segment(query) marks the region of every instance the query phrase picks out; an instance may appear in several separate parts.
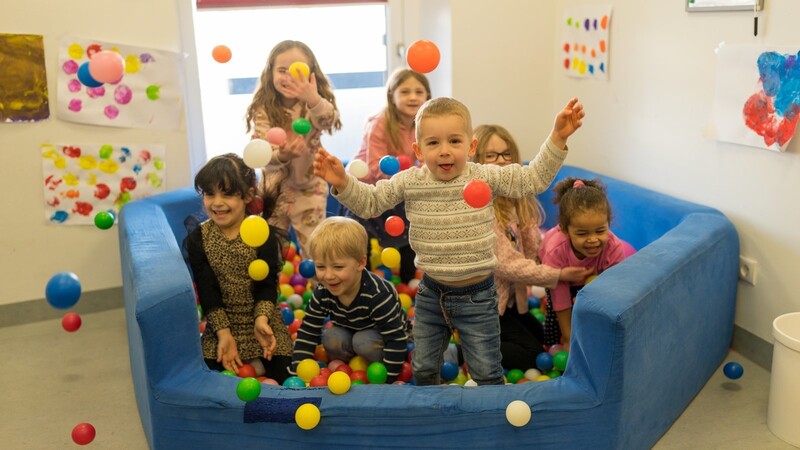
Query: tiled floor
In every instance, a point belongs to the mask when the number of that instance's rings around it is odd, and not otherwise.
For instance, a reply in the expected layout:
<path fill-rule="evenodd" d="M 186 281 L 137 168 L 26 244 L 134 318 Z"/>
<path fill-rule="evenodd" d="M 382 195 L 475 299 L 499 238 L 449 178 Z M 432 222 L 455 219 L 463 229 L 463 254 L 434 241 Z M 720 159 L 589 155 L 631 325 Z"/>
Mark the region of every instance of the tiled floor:
<path fill-rule="evenodd" d="M 82 328 L 74 333 L 66 333 L 58 319 L 0 328 L 1 356 L 4 370 L 0 371 L 0 404 L 5 410 L 0 426 L 0 449 L 50 449 L 77 448 L 71 438 L 71 431 L 79 422 L 89 422 L 97 429 L 96 439 L 86 448 L 105 449 L 146 449 L 147 445 L 137 411 L 131 378 L 123 309 L 84 314 Z M 766 415 L 770 373 L 732 351 L 728 359 L 741 363 L 745 369 L 744 376 L 735 382 L 725 378 L 721 370 L 717 371 L 684 413 L 654 448 L 658 450 L 677 449 L 788 449 L 794 448 L 774 436 L 767 428 Z"/>

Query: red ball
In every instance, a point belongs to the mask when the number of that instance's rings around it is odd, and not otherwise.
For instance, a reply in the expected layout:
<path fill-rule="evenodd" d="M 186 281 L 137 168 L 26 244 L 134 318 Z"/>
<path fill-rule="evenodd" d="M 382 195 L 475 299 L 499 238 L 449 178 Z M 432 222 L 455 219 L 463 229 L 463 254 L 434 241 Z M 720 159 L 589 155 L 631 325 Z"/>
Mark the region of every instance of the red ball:
<path fill-rule="evenodd" d="M 404 155 L 398 155 L 397 159 L 400 165 L 400 171 L 405 170 L 411 167 L 412 166 L 412 162 L 410 158 L 408 156 Z"/>
<path fill-rule="evenodd" d="M 358 380 L 363 382 L 367 385 L 369 383 L 366 371 L 360 370 L 355 370 L 350 374 L 350 378 L 352 382 Z"/>
<path fill-rule="evenodd" d="M 238 373 L 237 375 L 241 378 L 253 377 L 254 378 L 256 377 L 256 373 L 255 369 L 252 365 L 245 363 L 238 369 Z"/>
<path fill-rule="evenodd" d="M 289 334 L 295 334 L 299 328 L 302 324 L 302 320 L 295 318 L 292 322 L 288 327 L 288 330 Z"/>
<path fill-rule="evenodd" d="M 405 229 L 405 224 L 402 218 L 395 216 L 391 216 L 386 219 L 385 224 L 385 229 L 388 235 L 396 237 L 402 235 Z"/>
<path fill-rule="evenodd" d="M 263 199 L 257 195 L 253 197 L 250 203 L 247 204 L 246 208 L 248 215 L 260 215 L 263 211 Z"/>
<path fill-rule="evenodd" d="M 315 361 L 320 361 L 324 363 L 328 363 L 329 361 L 325 350 L 323 346 L 322 345 L 318 345 L 315 349 L 314 356 Z"/>
<path fill-rule="evenodd" d="M 204 320 L 199 323 L 199 330 L 200 334 L 203 334 L 205 331 L 207 323 L 205 320 Z"/>
<path fill-rule="evenodd" d="M 294 293 L 302 296 L 305 293 L 307 289 L 305 284 L 296 284 L 298 285 L 293 285 Z"/>
<path fill-rule="evenodd" d="M 401 371 L 397 379 L 400 381 L 406 382 L 410 381 L 413 376 L 413 373 L 411 363 L 407 362 L 403 362 L 402 366 Z"/>
<path fill-rule="evenodd" d="M 86 445 L 92 442 L 96 435 L 96 430 L 91 424 L 87 423 L 80 423 L 74 427 L 71 434 L 72 439 L 76 444 L 81 445 Z"/>
<path fill-rule="evenodd" d="M 311 379 L 309 382 L 309 386 L 312 387 L 323 387 L 327 386 L 328 378 L 328 377 L 321 374 L 319 374 Z"/>
<path fill-rule="evenodd" d="M 333 371 L 338 372 L 344 372 L 348 374 L 348 376 L 351 375 L 353 371 L 351 367 L 347 364 L 341 364 Z"/>
<path fill-rule="evenodd" d="M 283 247 L 282 251 L 284 259 L 284 260 L 288 261 L 292 261 L 294 258 L 296 254 L 296 250 L 293 246 L 289 245 Z"/>
<path fill-rule="evenodd" d="M 407 61 L 411 69 L 420 73 L 427 73 L 433 71 L 438 65 L 440 61 L 440 52 L 438 48 L 433 42 L 426 40 L 418 40 L 411 44 L 407 51 Z"/>
<path fill-rule="evenodd" d="M 81 318 L 78 314 L 73 312 L 68 312 L 70 313 L 66 313 L 62 319 L 62 327 L 68 332 L 74 332 L 78 330 L 81 326 L 82 322 Z"/>
<path fill-rule="evenodd" d="M 333 372 L 330 368 L 326 367 L 324 367 L 320 369 L 320 375 L 322 375 L 327 379 Z"/>
<path fill-rule="evenodd" d="M 488 204 L 492 197 L 491 189 L 486 182 L 480 179 L 473 179 L 464 186 L 463 191 L 463 197 L 467 204 L 474 208 L 483 208 Z"/>

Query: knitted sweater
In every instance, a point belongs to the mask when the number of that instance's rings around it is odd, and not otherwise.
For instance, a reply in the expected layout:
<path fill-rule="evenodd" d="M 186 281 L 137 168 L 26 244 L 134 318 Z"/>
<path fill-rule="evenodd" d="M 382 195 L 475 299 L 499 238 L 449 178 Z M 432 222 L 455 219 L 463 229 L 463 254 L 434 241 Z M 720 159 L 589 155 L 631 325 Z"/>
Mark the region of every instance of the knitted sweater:
<path fill-rule="evenodd" d="M 448 182 L 433 178 L 426 166 L 410 168 L 394 175 L 388 180 L 380 180 L 374 186 L 361 182 L 351 175 L 347 187 L 341 192 L 333 191 L 333 195 L 356 215 L 366 218 L 374 217 L 404 200 L 409 224 L 409 239 L 412 248 L 416 253 L 415 265 L 434 279 L 445 284 L 490 275 L 498 262 L 494 253 L 495 236 L 493 231 L 494 213 L 492 200 L 483 208 L 473 208 L 465 202 L 462 191 L 465 185 L 472 180 L 481 179 L 489 185 L 494 195 L 516 198 L 532 196 L 542 192 L 549 186 L 567 155 L 567 151 L 559 149 L 548 139 L 528 167 L 515 164 L 505 166 L 485 165 L 468 162 L 460 175 Z"/>

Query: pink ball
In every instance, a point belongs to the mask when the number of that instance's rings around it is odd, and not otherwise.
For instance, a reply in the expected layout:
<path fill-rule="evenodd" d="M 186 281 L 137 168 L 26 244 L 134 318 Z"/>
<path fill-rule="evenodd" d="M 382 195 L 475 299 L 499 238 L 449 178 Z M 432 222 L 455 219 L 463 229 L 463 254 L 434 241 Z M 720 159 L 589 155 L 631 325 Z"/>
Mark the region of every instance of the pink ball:
<path fill-rule="evenodd" d="M 111 51 L 105 50 L 97 53 L 89 60 L 89 74 L 97 81 L 103 83 L 110 83 L 118 81 L 122 77 L 125 65 L 123 58 L 118 53 Z"/>
<path fill-rule="evenodd" d="M 284 144 L 287 140 L 287 136 L 286 131 L 279 127 L 273 127 L 268 130 L 266 136 L 266 140 L 270 143 L 274 145 L 280 146 Z"/>

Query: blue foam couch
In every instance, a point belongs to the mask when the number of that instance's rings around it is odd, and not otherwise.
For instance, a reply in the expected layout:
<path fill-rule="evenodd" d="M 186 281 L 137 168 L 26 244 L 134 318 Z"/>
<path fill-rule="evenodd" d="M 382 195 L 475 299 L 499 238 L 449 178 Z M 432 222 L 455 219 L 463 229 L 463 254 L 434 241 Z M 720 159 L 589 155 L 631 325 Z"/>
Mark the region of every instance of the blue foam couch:
<path fill-rule="evenodd" d="M 355 386 L 345 395 L 334 395 L 324 388 L 301 389 L 265 386 L 257 400 L 246 404 L 236 396 L 237 379 L 208 370 L 202 361 L 192 280 L 179 248 L 185 234 L 183 218 L 201 210 L 200 198 L 188 187 L 127 204 L 120 213 L 119 233 L 131 366 L 140 416 L 151 448 L 329 448 L 340 445 L 350 448 L 495 448 L 502 447 L 643 449 L 651 447 L 673 423 L 724 359 L 732 336 L 737 283 L 739 244 L 736 229 L 721 212 L 572 166 L 564 166 L 557 177 L 603 178 L 616 216 L 612 229 L 639 251 L 632 257 L 607 271 L 580 292 L 573 313 L 573 330 L 569 363 L 563 376 L 554 380 L 513 385 L 480 387 L 367 385 Z M 322 418 L 316 429 L 304 431 L 293 422 L 296 406 L 308 402 L 318 404 Z M 514 400 L 523 400 L 531 406 L 532 420 L 522 428 L 509 425 L 504 408 Z M 549 192 L 541 197 L 552 226 L 556 216 Z"/>

